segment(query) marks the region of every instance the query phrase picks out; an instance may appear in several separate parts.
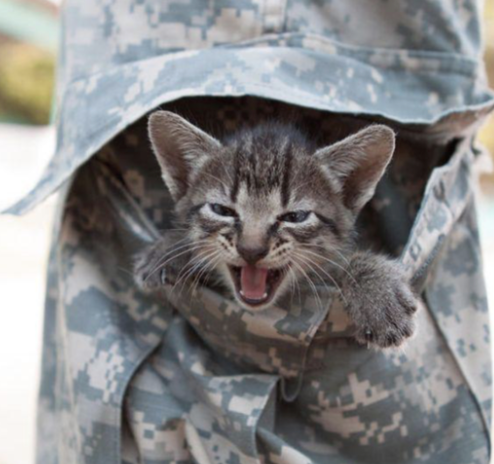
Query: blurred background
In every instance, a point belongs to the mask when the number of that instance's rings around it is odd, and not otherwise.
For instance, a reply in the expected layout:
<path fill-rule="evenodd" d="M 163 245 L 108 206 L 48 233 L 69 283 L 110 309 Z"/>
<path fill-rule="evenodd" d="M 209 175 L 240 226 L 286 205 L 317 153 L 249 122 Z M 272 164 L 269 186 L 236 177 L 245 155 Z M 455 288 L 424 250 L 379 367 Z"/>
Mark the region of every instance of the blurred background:
<path fill-rule="evenodd" d="M 0 293 L 2 300 L 0 317 L 0 464 L 30 464 L 34 462 L 35 416 L 40 361 L 45 272 L 49 246 L 50 230 L 54 209 L 53 197 L 22 218 L 0 216 Z M 0 0 L 0 210 L 9 205 L 24 194 L 36 182 L 55 148 L 55 133 L 49 121 L 54 99 L 52 94 L 55 76 L 55 61 L 58 38 L 58 0 Z M 491 305 L 494 306 L 494 173 L 480 173 L 479 216 L 485 258 L 484 267 Z M 486 62 L 491 85 L 494 89 L 494 2 L 487 2 L 485 16 Z M 480 138 L 494 160 L 494 117 L 481 131 Z M 487 171 L 490 165 L 487 161 L 484 165 Z"/>

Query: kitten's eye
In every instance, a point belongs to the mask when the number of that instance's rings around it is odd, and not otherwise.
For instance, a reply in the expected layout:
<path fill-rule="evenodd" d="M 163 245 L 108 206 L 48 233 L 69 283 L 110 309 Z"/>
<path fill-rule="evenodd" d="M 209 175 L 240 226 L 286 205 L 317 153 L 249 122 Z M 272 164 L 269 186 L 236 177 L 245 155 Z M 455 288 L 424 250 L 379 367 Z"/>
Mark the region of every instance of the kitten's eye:
<path fill-rule="evenodd" d="M 301 223 L 305 221 L 309 217 L 310 213 L 310 211 L 295 211 L 293 212 L 285 213 L 278 218 L 280 221 L 292 223 Z"/>
<path fill-rule="evenodd" d="M 217 203 L 211 203 L 210 206 L 211 209 L 215 214 L 226 217 L 237 217 L 237 213 L 232 209 L 230 208 Z"/>

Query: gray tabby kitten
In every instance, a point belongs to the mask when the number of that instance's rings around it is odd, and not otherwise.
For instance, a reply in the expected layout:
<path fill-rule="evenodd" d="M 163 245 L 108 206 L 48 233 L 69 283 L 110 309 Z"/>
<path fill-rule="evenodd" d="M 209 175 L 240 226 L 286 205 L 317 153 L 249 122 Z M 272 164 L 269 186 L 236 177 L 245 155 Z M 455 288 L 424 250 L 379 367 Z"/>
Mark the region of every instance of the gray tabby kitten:
<path fill-rule="evenodd" d="M 355 338 L 362 343 L 371 343 L 379 347 L 398 346 L 414 333 L 413 315 L 419 304 L 398 262 L 368 251 L 356 251 L 354 241 L 356 216 L 370 199 L 393 154 L 395 142 L 394 132 L 384 125 L 372 125 L 332 145 L 317 149 L 294 126 L 277 123 L 266 123 L 240 131 L 220 142 L 174 113 L 158 110 L 149 118 L 149 134 L 154 152 L 161 167 L 163 179 L 174 200 L 177 229 L 166 232 L 164 236 L 138 256 L 135 267 L 136 280 L 142 288 L 151 289 L 211 272 L 220 278 L 241 305 L 249 310 L 260 310 L 274 303 L 296 283 L 310 285 L 315 273 L 339 287 L 348 312 L 356 327 Z"/>

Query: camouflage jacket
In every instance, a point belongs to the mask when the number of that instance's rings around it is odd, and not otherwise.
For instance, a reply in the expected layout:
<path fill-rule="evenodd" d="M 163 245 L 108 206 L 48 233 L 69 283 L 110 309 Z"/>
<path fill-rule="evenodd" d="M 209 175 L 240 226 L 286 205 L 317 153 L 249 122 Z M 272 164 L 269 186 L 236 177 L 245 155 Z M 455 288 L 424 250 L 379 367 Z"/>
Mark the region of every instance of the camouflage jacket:
<path fill-rule="evenodd" d="M 472 0 L 317 1 L 301 0 L 186 0 L 65 1 L 63 12 L 63 39 L 59 58 L 58 148 L 40 184 L 9 212 L 22 213 L 63 184 L 51 255 L 45 321 L 43 368 L 39 410 L 38 463 L 159 463 L 386 464 L 415 463 L 488 464 L 490 453 L 491 376 L 487 303 L 483 284 L 471 173 L 476 151 L 473 141 L 476 127 L 494 106 L 494 98 L 486 86 L 480 55 L 479 5 Z M 230 131 L 243 121 L 293 112 L 323 134 L 346 120 L 382 120 L 398 129 L 398 146 L 388 174 L 360 219 L 363 239 L 401 258 L 427 306 L 418 316 L 419 334 L 401 351 L 376 351 L 357 345 L 350 336 L 352 327 L 337 296 L 325 287 L 322 310 L 309 295 L 302 295 L 288 308 L 272 308 L 261 315 L 250 314 L 207 286 L 188 292 L 145 295 L 136 288 L 129 272 L 134 251 L 169 225 L 171 204 L 150 154 L 143 116 L 161 104 L 214 131 Z"/>

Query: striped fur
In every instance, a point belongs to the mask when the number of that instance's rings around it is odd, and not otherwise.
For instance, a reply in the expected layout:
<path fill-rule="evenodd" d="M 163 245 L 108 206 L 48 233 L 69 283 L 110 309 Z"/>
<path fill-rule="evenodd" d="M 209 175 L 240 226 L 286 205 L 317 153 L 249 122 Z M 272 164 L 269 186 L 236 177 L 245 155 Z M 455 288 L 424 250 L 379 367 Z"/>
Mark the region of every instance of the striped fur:
<path fill-rule="evenodd" d="M 163 178 L 176 202 L 176 217 L 177 227 L 184 229 L 192 250 L 190 258 L 200 262 L 205 249 L 210 250 L 200 270 L 206 266 L 232 288 L 229 266 L 245 266 L 247 257 L 241 250 L 255 251 L 260 258 L 256 263 L 261 268 L 290 270 L 277 291 L 277 296 L 282 295 L 296 281 L 319 266 L 332 271 L 341 265 L 353 240 L 355 219 L 361 208 L 372 195 L 376 185 L 388 163 L 394 148 L 394 133 L 385 126 L 371 126 L 348 138 L 331 146 L 318 148 L 293 125 L 270 122 L 236 132 L 220 142 L 171 112 L 157 111 L 150 117 L 149 132 L 153 148 L 163 172 Z M 332 261 L 336 266 L 327 266 Z"/>

